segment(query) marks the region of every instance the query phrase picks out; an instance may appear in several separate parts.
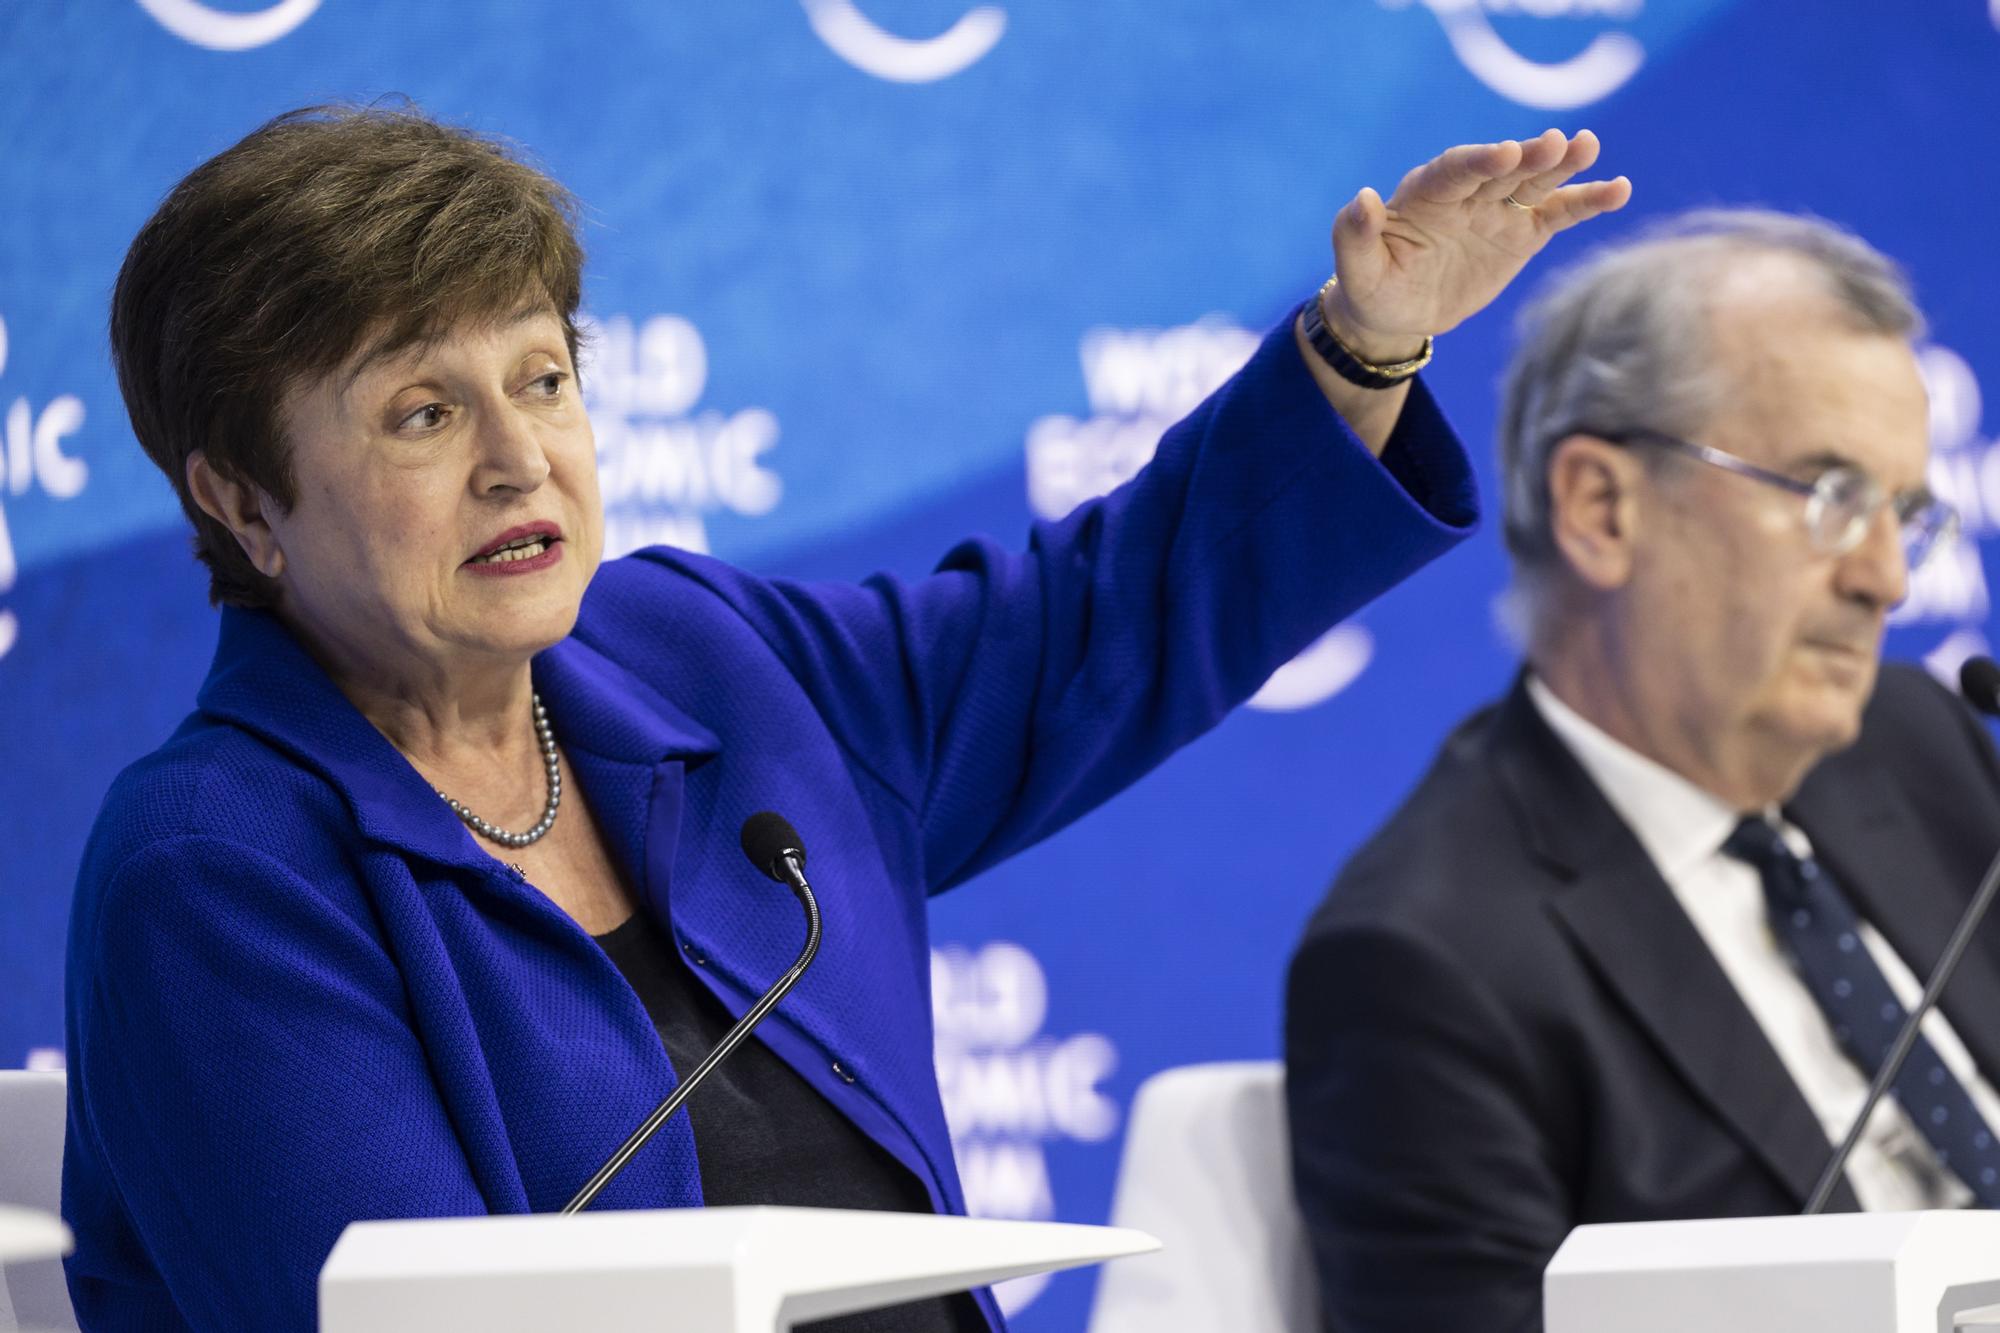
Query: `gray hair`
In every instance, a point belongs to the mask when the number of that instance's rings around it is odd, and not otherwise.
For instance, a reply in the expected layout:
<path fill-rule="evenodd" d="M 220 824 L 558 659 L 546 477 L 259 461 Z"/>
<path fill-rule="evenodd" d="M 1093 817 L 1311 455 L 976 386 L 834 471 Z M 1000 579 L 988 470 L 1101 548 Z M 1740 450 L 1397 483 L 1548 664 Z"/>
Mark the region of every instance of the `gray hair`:
<path fill-rule="evenodd" d="M 1567 436 L 1581 432 L 1616 437 L 1642 428 L 1685 436 L 1698 432 L 1718 406 L 1724 382 L 1708 355 L 1710 293 L 1727 265 L 1755 254 L 1794 256 L 1816 274 L 1858 331 L 1916 338 L 1924 326 L 1902 269 L 1857 236 L 1820 218 L 1753 209 L 1712 209 L 1667 218 L 1631 241 L 1602 249 L 1554 277 L 1519 317 L 1519 346 L 1506 374 L 1498 434 L 1505 542 L 1520 577 L 1554 562 L 1547 466 L 1554 446 Z"/>

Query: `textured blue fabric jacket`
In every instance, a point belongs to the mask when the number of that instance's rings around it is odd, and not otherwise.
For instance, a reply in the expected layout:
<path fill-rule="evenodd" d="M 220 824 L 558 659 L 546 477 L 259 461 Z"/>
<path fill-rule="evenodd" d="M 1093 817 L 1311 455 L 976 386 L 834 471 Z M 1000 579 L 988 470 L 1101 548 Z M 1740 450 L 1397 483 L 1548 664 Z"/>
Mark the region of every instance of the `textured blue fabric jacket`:
<path fill-rule="evenodd" d="M 1134 483 L 1035 532 L 1025 554 L 968 542 L 923 581 L 816 586 L 756 578 L 709 559 L 664 549 L 605 564 L 587 594 L 575 632 L 533 663 L 538 688 L 621 870 L 726 1005 L 739 1014 L 793 959 L 804 931 L 794 899 L 750 868 L 736 845 L 740 821 L 759 808 L 783 811 L 802 833 L 825 914 L 819 960 L 759 1033 L 773 1050 L 924 1181 L 940 1211 L 964 1210 L 932 1065 L 926 898 L 1062 827 L 1213 724 L 1319 633 L 1456 542 L 1475 520 L 1475 489 L 1461 448 L 1420 387 L 1382 464 L 1330 412 L 1283 325 L 1231 383 L 1175 428 Z M 588 934 L 482 846 L 272 617 L 230 609 L 197 710 L 165 745 L 123 774 L 107 797 L 79 875 L 67 975 L 71 1104 L 63 1208 L 79 1239 L 69 1278 L 85 1330 L 283 1330 L 313 1327 L 317 1271 L 344 1225 L 355 1219 L 556 1210 L 676 1081 L 642 1004 Z M 677 1116 L 600 1198 L 600 1209 L 698 1205 L 702 1191 L 686 1116 Z"/>

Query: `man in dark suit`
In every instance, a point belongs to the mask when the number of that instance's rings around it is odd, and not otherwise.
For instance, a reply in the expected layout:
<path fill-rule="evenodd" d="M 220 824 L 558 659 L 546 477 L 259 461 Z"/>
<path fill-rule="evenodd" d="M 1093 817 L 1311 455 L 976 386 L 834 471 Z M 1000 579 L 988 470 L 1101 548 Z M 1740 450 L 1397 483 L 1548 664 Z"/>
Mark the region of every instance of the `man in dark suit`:
<path fill-rule="evenodd" d="M 1556 284 L 1526 318 L 1501 423 L 1506 521 L 1527 663 L 1509 694 L 1459 727 L 1408 801 L 1345 868 L 1308 928 L 1289 975 L 1286 1048 L 1295 1183 L 1314 1249 L 1327 1328 L 1345 1333 L 1540 1329 L 1542 1269 L 1580 1223 L 1798 1212 L 2000 838 L 2000 763 L 1964 705 L 1914 669 L 1877 670 L 1885 618 L 1952 519 L 1925 489 L 1928 407 L 1910 343 L 1920 324 L 1899 273 L 1859 240 L 1817 221 L 1738 211 L 1697 216 L 1591 260 Z M 2000 935 L 1977 939 L 1849 1166 L 1833 1208 L 2000 1206 Z"/>

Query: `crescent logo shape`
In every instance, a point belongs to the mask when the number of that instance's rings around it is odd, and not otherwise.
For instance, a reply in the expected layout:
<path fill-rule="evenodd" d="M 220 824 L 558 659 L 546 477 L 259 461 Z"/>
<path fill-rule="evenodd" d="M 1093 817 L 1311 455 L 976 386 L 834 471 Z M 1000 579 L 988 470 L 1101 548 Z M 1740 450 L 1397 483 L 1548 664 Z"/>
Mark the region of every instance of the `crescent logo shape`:
<path fill-rule="evenodd" d="M 1374 644 L 1369 631 L 1357 625 L 1341 625 L 1326 634 L 1288 663 L 1278 669 L 1246 705 L 1263 712 L 1293 712 L 1316 706 L 1339 693 L 1360 675 L 1372 659 Z"/>
<path fill-rule="evenodd" d="M 7 528 L 4 510 L 0 510 L 0 594 L 11 590 L 16 576 L 15 559 Z M 4 658 L 11 650 L 18 638 L 19 626 L 18 619 L 11 611 L 0 609 L 0 658 Z M 0 319 L 0 372 L 4 372 L 8 350 L 6 324 Z"/>
<path fill-rule="evenodd" d="M 853 0 L 801 0 L 809 23 L 821 40 L 846 62 L 867 73 L 887 81 L 911 83 L 931 82 L 954 76 L 984 57 L 1000 39 L 1007 24 L 1003 10 L 987 4 L 968 11 L 944 32 L 930 39 L 905 39 L 883 30 L 859 10 Z"/>
<path fill-rule="evenodd" d="M 1964 627 L 1954 631 L 1922 658 L 1923 664 L 1944 687 L 1956 694 L 1959 688 L 1959 672 L 1965 661 L 1974 656 L 1990 655 L 1991 645 L 1978 628 Z"/>
<path fill-rule="evenodd" d="M 1472 5 L 1449 8 L 1435 4 L 1434 10 L 1455 53 L 1468 70 L 1495 92 L 1523 105 L 1550 110 L 1570 109 L 1596 102 L 1624 85 L 1642 65 L 1645 53 L 1637 40 L 1624 33 L 1599 33 L 1583 51 L 1565 61 L 1548 64 L 1533 61 L 1512 50 L 1494 29 L 1485 12 Z"/>
<path fill-rule="evenodd" d="M 1930 401 L 1930 438 L 1934 454 L 1941 454 L 1963 449 L 1977 438 L 1983 415 L 1982 391 L 1977 375 L 1961 355 L 1949 347 L 1933 344 L 1921 349 L 1918 355 L 1919 367 Z"/>
<path fill-rule="evenodd" d="M 318 8 L 322 0 L 284 0 L 257 12 L 232 12 L 215 10 L 197 0 L 138 0 L 139 5 L 168 31 L 192 44 L 214 50 L 241 51 L 266 45 L 288 35 Z"/>

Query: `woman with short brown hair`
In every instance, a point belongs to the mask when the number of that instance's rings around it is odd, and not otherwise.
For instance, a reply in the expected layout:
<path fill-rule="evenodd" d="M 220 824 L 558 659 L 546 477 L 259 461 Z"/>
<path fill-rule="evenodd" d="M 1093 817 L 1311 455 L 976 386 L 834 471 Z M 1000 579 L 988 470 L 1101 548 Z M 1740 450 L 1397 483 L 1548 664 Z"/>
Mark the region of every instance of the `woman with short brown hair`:
<path fill-rule="evenodd" d="M 1333 241 L 1341 278 L 1272 334 L 1239 375 L 1174 429 L 1133 483 L 1036 532 L 1024 553 L 969 541 L 927 578 L 822 586 L 758 578 L 694 554 L 660 548 L 603 564 L 593 439 L 575 390 L 579 256 L 562 190 L 494 144 L 403 110 L 314 110 L 279 118 L 188 176 L 138 236 L 114 297 L 114 345 L 136 434 L 181 494 L 223 607 L 216 662 L 185 724 L 113 785 L 87 849 L 72 917 L 68 985 L 71 1113 L 63 1208 L 78 1237 L 70 1285 L 86 1329 L 309 1329 L 318 1267 L 349 1220 L 557 1209 L 794 956 L 796 911 L 736 855 L 736 828 L 756 809 L 785 811 L 809 844 L 826 920 L 820 959 L 782 1006 L 602 1194 L 606 1208 L 761 1202 L 961 1212 L 964 1206 L 932 1068 L 924 899 L 1054 831 L 1208 728 L 1328 626 L 1454 543 L 1475 519 L 1474 486 L 1461 449 L 1412 374 L 1420 344 L 1486 304 L 1554 231 L 1624 202 L 1624 183 L 1564 184 L 1596 154 L 1588 134 L 1457 148 L 1412 173 L 1388 204 L 1366 190 L 1339 215 Z M 983 1293 L 866 1316 L 856 1328 L 998 1327 Z"/>

